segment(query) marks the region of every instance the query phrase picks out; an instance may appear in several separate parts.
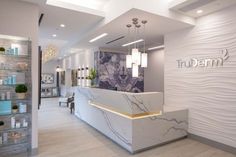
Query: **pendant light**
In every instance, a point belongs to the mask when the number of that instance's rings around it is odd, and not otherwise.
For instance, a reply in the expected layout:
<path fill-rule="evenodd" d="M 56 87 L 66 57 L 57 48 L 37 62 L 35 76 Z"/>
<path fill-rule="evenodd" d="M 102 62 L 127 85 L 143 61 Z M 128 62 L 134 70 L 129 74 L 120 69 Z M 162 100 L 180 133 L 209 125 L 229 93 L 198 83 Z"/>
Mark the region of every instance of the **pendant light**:
<path fill-rule="evenodd" d="M 132 77 L 139 77 L 139 65 L 138 65 L 134 63 L 132 69 Z"/>
<path fill-rule="evenodd" d="M 135 35 L 134 36 L 134 41 L 132 42 L 127 43 L 129 44 L 125 44 L 122 46 L 129 46 L 128 53 L 126 56 L 126 68 L 132 68 L 132 77 L 139 77 L 139 66 L 143 67 L 147 67 L 147 62 L 148 58 L 147 54 L 145 50 L 145 41 L 146 39 L 142 40 L 144 39 L 137 40 L 137 36 L 139 35 L 139 29 L 141 26 L 139 23 L 138 18 L 134 18 L 132 19 L 132 23 L 134 26 L 134 31 Z M 140 42 L 141 42 L 144 41 L 144 49 L 143 53 L 140 52 L 138 44 Z M 128 29 L 128 35 L 130 38 L 130 29 L 132 26 L 131 24 L 127 24 L 126 26 Z M 142 21 L 141 21 L 143 25 L 144 29 L 144 38 L 145 36 L 145 25 L 147 22 L 148 21 L 144 20 Z M 130 52 L 130 45 L 131 45 L 134 44 L 134 46 L 131 51 L 131 55 Z"/>
<path fill-rule="evenodd" d="M 145 32 L 146 28 L 145 30 L 145 25 L 147 22 L 148 21 L 144 20 L 140 22 L 143 24 L 144 32 L 144 47 L 143 52 L 141 56 L 141 67 L 142 67 L 146 68 L 148 63 L 148 57 L 146 51 L 146 30 Z"/>
<path fill-rule="evenodd" d="M 132 55 L 130 53 L 130 46 L 129 44 L 128 50 L 128 54 L 126 56 L 126 68 L 132 68 Z M 130 27 L 131 27 L 133 26 L 129 24 L 127 25 L 128 31 L 128 38 L 130 35 Z"/>

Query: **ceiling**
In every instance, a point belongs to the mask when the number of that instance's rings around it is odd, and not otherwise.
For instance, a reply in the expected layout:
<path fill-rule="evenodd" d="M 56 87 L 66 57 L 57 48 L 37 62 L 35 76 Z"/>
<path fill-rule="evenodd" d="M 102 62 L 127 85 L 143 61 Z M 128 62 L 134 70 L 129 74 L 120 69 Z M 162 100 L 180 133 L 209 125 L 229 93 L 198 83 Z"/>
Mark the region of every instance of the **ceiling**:
<path fill-rule="evenodd" d="M 37 3 L 35 4 L 39 5 L 40 10 L 40 14 L 44 14 L 43 18 L 39 27 L 39 43 L 43 50 L 48 45 L 53 45 L 57 47 L 59 49 L 61 49 L 70 43 L 76 41 L 80 38 L 85 34 L 98 23 L 105 18 L 103 17 L 105 16 L 101 16 L 101 14 L 96 14 L 97 12 L 91 9 L 84 10 L 83 5 L 82 9 L 79 7 L 73 10 L 65 8 L 46 4 L 46 0 L 21 0 L 24 1 L 32 3 Z M 87 0 L 90 1 L 100 1 L 101 3 L 99 3 L 99 7 L 102 7 L 102 3 L 108 2 L 107 1 L 109 0 Z M 79 1 L 77 0 L 67 0 L 68 3 L 71 2 L 70 7 L 72 3 L 74 1 Z M 65 26 L 64 28 L 60 27 L 60 24 L 64 24 Z M 58 35 L 55 37 L 51 36 L 54 34 Z M 54 0 L 57 1 L 59 0 Z M 65 4 L 67 3 L 62 3 Z"/>
<path fill-rule="evenodd" d="M 171 9 L 178 12 L 183 14 L 189 16 L 196 18 L 221 10 L 228 7 L 236 4 L 236 0 L 174 0 L 170 8 Z M 198 13 L 196 13 L 200 10 L 202 10 Z"/>
<path fill-rule="evenodd" d="M 73 48 L 77 48 L 98 47 L 109 50 L 120 51 L 122 52 L 127 51 L 128 47 L 122 47 L 122 45 L 135 40 L 134 37 L 134 32 L 132 28 L 131 31 L 130 36 L 128 36 L 128 30 L 126 26 L 128 24 L 132 24 L 132 18 L 138 18 L 140 22 L 142 20 L 146 20 L 149 22 L 146 24 L 145 31 L 145 37 L 143 31 L 143 27 L 140 28 L 140 37 L 137 37 L 137 39 L 146 38 L 146 48 L 165 44 L 164 43 L 164 34 L 189 27 L 190 27 L 190 25 L 161 16 L 154 14 L 149 13 L 141 10 L 135 9 L 131 9 L 131 10 L 125 13 L 109 23 L 94 32 L 92 32 L 75 45 L 74 44 Z M 108 33 L 108 35 L 107 36 L 92 43 L 89 43 L 89 40 L 103 33 Z M 123 36 L 125 36 L 124 38 L 116 41 L 109 44 L 105 44 L 108 42 Z M 142 47 L 143 43 L 140 43 L 139 46 Z"/>
<path fill-rule="evenodd" d="M 128 47 L 122 47 L 123 44 L 134 40 L 134 33 L 131 28 L 131 35 L 128 36 L 126 25 L 131 23 L 132 18 L 137 18 L 140 20 L 147 20 L 145 37 L 146 39 L 146 48 L 162 45 L 164 42 L 164 35 L 168 33 L 189 27 L 192 27 L 188 24 L 184 23 L 158 15 L 136 9 L 132 9 L 107 24 L 96 29 L 98 25 L 103 21 L 105 14 L 101 9 L 111 0 L 47 0 L 52 3 L 49 5 L 46 4 L 46 0 L 21 0 L 27 2 L 39 4 L 40 12 L 44 14 L 42 21 L 39 28 L 39 42 L 43 49 L 48 45 L 55 45 L 59 50 L 63 50 L 58 57 L 64 57 L 65 53 L 77 52 L 87 48 L 94 48 L 99 47 L 102 49 L 111 50 L 119 52 L 123 52 L 127 51 Z M 236 0 L 173 0 L 173 3 L 170 8 L 171 9 L 189 16 L 196 17 L 202 16 L 227 7 L 231 5 L 236 4 Z M 90 39 L 107 32 L 109 34 L 105 37 L 92 43 L 89 42 Z M 136 38 L 138 39 L 144 38 L 143 29 L 141 26 L 140 31 L 140 36 Z M 106 43 L 121 37 L 125 37 L 109 44 Z M 197 9 L 202 9 L 204 13 L 196 14 Z M 60 23 L 66 25 L 64 28 L 60 27 Z M 138 43 L 139 47 L 143 47 L 143 43 Z M 55 37 L 51 36 L 54 34 L 58 35 Z M 65 51 L 68 46 L 70 49 Z M 52 4 L 56 1 L 55 5 Z"/>

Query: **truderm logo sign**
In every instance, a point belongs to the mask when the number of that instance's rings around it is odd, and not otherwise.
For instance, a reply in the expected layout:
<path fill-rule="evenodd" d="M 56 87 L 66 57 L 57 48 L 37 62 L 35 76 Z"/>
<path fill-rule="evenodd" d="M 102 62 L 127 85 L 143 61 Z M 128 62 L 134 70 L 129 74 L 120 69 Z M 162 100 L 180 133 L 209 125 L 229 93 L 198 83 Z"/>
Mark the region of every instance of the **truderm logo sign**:
<path fill-rule="evenodd" d="M 202 58 L 201 59 L 197 58 L 191 58 L 187 60 L 183 60 L 181 59 L 177 60 L 178 68 L 189 68 L 206 67 L 216 67 L 223 66 L 225 61 L 229 58 L 229 54 L 228 49 L 223 49 L 222 51 L 221 49 L 222 56 L 220 57 L 214 57 L 216 58 L 212 57 Z"/>

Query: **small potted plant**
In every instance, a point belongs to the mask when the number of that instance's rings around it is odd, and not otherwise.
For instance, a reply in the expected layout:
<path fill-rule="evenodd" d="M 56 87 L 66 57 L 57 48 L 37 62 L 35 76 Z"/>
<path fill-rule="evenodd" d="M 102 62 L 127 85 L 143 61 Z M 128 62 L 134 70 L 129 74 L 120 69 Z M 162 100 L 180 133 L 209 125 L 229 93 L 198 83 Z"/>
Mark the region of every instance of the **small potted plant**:
<path fill-rule="evenodd" d="M 13 113 L 17 113 L 18 111 L 18 107 L 15 103 L 12 107 L 12 111 Z"/>
<path fill-rule="evenodd" d="M 24 99 L 26 97 L 26 93 L 28 89 L 27 89 L 26 85 L 22 84 L 20 84 L 15 87 L 15 91 L 17 95 L 17 98 L 20 99 Z"/>
<path fill-rule="evenodd" d="M 89 74 L 88 79 L 91 80 L 91 86 L 94 86 L 95 84 L 95 80 L 97 73 L 95 69 L 91 68 L 89 72 Z"/>
<path fill-rule="evenodd" d="M 3 54 L 5 52 L 5 48 L 4 47 L 0 47 L 0 54 Z"/>

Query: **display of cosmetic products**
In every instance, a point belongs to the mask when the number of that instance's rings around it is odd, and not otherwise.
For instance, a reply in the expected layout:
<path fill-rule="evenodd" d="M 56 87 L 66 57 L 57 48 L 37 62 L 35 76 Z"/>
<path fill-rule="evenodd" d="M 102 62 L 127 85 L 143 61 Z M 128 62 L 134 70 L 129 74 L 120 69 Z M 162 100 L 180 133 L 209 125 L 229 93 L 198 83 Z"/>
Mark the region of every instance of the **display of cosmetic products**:
<path fill-rule="evenodd" d="M 15 117 L 11 117 L 11 127 L 12 129 L 17 128 L 17 129 L 23 127 L 24 128 L 28 127 L 28 123 L 26 119 L 25 118 L 17 119 Z"/>
<path fill-rule="evenodd" d="M 8 76 L 2 79 L 0 79 L 0 85 L 15 85 L 16 83 L 16 75 L 12 75 Z"/>
<path fill-rule="evenodd" d="M 0 97 L 1 95 L 0 99 L 1 97 L 1 100 L 10 100 L 11 98 L 11 92 L 7 91 L 8 92 L 1 92 Z"/>
<path fill-rule="evenodd" d="M 2 52 L 0 53 L 7 55 L 18 55 L 19 53 L 19 48 L 17 47 L 11 47 L 13 48 L 9 48 Z"/>
<path fill-rule="evenodd" d="M 22 103 L 18 103 L 19 109 L 19 113 L 26 113 L 27 111 L 27 105 L 26 104 L 21 102 Z"/>

